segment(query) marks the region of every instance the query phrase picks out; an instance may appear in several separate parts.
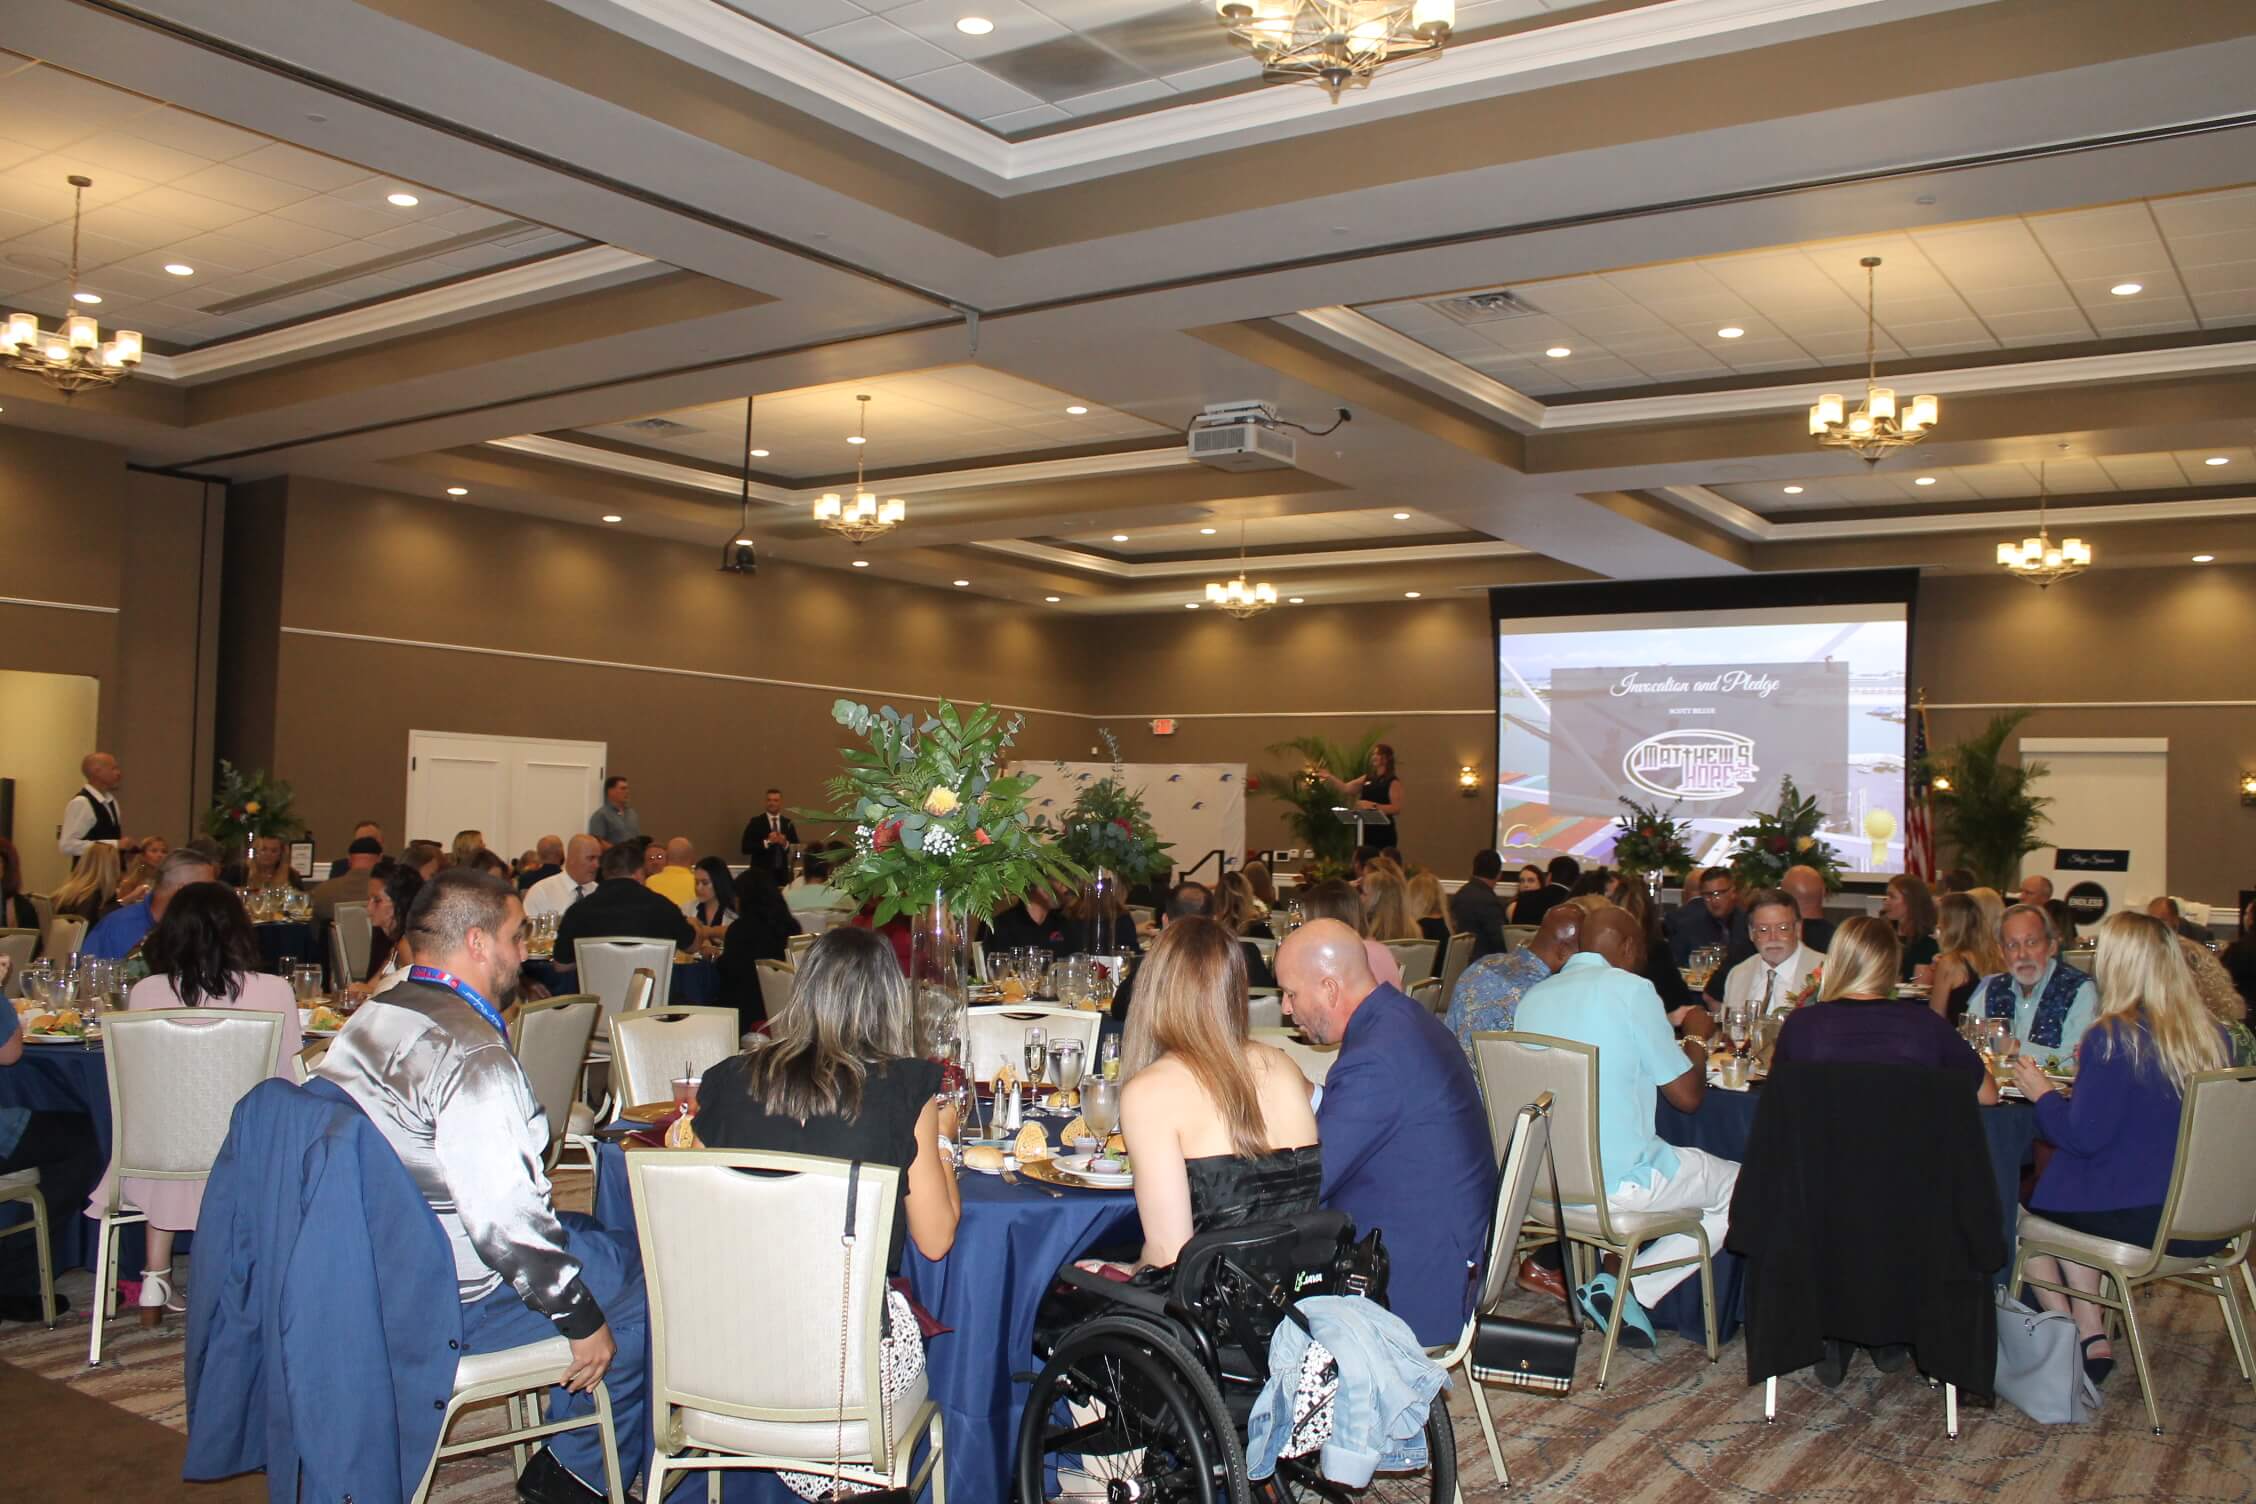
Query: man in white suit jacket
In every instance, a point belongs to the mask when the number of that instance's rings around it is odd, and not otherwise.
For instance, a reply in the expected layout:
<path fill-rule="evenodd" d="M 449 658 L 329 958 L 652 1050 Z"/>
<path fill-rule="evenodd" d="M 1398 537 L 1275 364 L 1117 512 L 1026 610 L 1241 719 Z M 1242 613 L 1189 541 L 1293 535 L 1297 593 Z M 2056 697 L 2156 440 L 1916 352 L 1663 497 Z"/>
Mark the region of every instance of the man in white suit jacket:
<path fill-rule="evenodd" d="M 1746 905 L 1750 936 L 1757 953 L 1737 964 L 1726 978 L 1723 996 L 1725 1007 L 1752 1005 L 1765 1014 L 1790 1011 L 1797 996 L 1814 992 L 1812 977 L 1825 960 L 1824 954 L 1803 944 L 1800 911 L 1793 898 L 1774 888 L 1753 893 Z"/>

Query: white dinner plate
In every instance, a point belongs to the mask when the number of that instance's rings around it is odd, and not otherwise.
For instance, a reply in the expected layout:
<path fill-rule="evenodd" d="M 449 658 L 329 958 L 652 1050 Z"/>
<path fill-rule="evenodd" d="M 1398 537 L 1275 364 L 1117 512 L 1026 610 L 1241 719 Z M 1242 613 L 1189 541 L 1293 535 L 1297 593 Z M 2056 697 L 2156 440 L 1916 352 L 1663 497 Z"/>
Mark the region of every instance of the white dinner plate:
<path fill-rule="evenodd" d="M 1094 1186 L 1109 1188 L 1130 1188 L 1133 1184 L 1133 1173 L 1127 1170 L 1097 1171 L 1089 1169 L 1090 1162 L 1097 1156 L 1087 1153 L 1056 1156 L 1052 1162 L 1056 1169 L 1075 1176 Z"/>
<path fill-rule="evenodd" d="M 73 1034 L 26 1032 L 23 1036 L 27 1044 L 56 1045 L 79 1045 L 85 1042 L 82 1036 Z"/>

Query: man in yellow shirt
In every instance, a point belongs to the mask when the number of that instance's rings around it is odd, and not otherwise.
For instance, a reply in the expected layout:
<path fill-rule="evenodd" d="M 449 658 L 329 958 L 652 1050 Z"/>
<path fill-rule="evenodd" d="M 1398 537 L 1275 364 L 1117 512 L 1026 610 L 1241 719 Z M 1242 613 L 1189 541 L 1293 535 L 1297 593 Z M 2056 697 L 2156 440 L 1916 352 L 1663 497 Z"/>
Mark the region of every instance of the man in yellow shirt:
<path fill-rule="evenodd" d="M 645 871 L 645 885 L 680 907 L 695 901 L 695 850 L 687 838 L 675 837 L 660 848 L 653 844 L 648 853 L 650 864 Z"/>

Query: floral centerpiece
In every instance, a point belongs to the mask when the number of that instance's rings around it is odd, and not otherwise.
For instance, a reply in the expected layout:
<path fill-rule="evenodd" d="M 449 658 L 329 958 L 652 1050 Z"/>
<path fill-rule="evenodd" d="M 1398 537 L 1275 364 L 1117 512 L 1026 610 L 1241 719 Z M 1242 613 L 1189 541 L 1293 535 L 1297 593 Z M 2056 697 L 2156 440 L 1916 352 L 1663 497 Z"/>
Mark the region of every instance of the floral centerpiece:
<path fill-rule="evenodd" d="M 1730 867 L 1742 887 L 1775 887 L 1787 869 L 1800 864 L 1819 872 L 1829 892 L 1840 887 L 1841 865 L 1837 851 L 1818 837 L 1825 818 L 1813 798 L 1802 797 L 1790 776 L 1782 778 L 1779 802 L 1773 811 L 1758 811 L 1751 820 L 1733 832 L 1731 840 L 1739 845 Z"/>
<path fill-rule="evenodd" d="M 290 784 L 273 778 L 263 770 L 244 772 L 222 758 L 218 764 L 218 776 L 213 802 L 206 810 L 203 822 L 205 830 L 229 849 L 241 849 L 247 862 L 255 860 L 255 840 L 260 837 L 290 838 L 303 831 L 303 823 L 292 810 L 293 791 Z"/>
<path fill-rule="evenodd" d="M 1665 873 L 1680 879 L 1694 863 L 1688 840 L 1691 829 L 1687 823 L 1659 810 L 1657 802 L 1648 808 L 1626 798 L 1618 800 L 1628 812 L 1615 818 L 1617 828 L 1613 849 L 1615 863 L 1624 870 L 1645 873 Z"/>
<path fill-rule="evenodd" d="M 1139 793 L 1128 791 L 1122 780 L 1123 770 L 1117 742 L 1108 730 L 1099 731 L 1113 757 L 1113 773 L 1084 786 L 1062 818 L 1061 848 L 1074 863 L 1090 872 L 1109 871 L 1131 884 L 1146 882 L 1165 875 L 1171 868 L 1170 845 L 1160 841 Z"/>

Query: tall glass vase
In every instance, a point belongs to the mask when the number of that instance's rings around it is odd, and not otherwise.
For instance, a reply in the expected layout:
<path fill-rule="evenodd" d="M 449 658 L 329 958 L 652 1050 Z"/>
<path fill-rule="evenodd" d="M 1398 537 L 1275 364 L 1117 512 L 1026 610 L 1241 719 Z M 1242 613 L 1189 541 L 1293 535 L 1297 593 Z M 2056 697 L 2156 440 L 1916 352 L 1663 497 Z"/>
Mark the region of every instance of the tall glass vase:
<path fill-rule="evenodd" d="M 930 904 L 909 916 L 911 945 L 909 969 L 917 1047 L 928 1059 L 958 1059 L 969 1044 L 968 997 L 970 920 L 951 912 L 945 890 L 936 892 Z"/>

